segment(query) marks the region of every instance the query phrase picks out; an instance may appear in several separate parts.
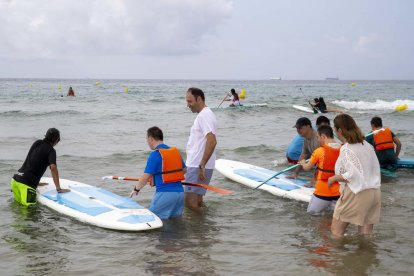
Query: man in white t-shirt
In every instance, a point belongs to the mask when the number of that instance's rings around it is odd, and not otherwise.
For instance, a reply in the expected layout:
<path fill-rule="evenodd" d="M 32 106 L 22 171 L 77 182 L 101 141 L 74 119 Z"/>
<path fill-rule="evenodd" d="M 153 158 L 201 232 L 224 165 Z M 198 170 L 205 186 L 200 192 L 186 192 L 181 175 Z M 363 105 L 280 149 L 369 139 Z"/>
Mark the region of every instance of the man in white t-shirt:
<path fill-rule="evenodd" d="M 193 113 L 198 113 L 190 132 L 190 136 L 188 141 L 186 150 L 187 158 L 186 162 L 187 172 L 185 176 L 186 178 L 186 182 L 209 184 L 215 165 L 216 156 L 215 149 L 217 142 L 216 138 L 217 124 L 216 117 L 209 107 L 206 106 L 204 93 L 201 89 L 192 87 L 188 89 L 186 96 L 187 105 Z M 200 187 L 190 186 L 185 186 L 185 205 L 189 208 L 195 211 L 201 212 L 203 204 L 203 197 L 206 193 L 206 189 Z"/>

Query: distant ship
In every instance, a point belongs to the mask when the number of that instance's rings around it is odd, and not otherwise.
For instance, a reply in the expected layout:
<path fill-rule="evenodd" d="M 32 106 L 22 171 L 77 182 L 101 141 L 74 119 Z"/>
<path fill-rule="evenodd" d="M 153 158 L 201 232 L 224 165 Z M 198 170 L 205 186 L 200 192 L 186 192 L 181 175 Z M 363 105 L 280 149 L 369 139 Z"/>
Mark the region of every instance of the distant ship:
<path fill-rule="evenodd" d="M 270 78 L 270 80 L 282 80 L 282 78 L 280 77 L 273 77 L 275 78 Z"/>
<path fill-rule="evenodd" d="M 330 77 L 326 78 L 326 80 L 339 80 L 339 78 L 337 77 Z"/>

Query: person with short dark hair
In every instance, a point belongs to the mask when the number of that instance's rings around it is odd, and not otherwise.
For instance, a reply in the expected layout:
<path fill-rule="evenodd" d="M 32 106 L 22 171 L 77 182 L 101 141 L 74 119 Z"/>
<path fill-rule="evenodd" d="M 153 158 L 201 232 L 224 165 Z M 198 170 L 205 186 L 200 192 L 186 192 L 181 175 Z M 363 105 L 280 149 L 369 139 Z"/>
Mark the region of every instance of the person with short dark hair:
<path fill-rule="evenodd" d="M 169 146 L 163 143 L 163 131 L 159 128 L 155 126 L 147 129 L 147 141 L 148 145 L 152 151 L 148 157 L 146 166 L 143 174 L 139 179 L 138 183 L 134 187 L 130 194 L 130 197 L 137 195 L 142 188 L 149 182 L 151 186 L 155 186 L 156 191 L 150 205 L 150 210 L 162 219 L 167 219 L 181 216 L 184 208 L 184 192 L 181 180 L 184 180 L 185 164 L 177 148 Z"/>
<path fill-rule="evenodd" d="M 299 160 L 300 155 L 302 151 L 304 140 L 304 138 L 298 134 L 292 139 L 292 140 L 288 146 L 288 147 L 286 151 L 286 156 L 288 163 L 293 164 L 297 164 Z M 316 126 L 317 128 L 322 125 L 330 125 L 330 120 L 325 116 L 322 115 L 317 118 L 316 122 Z M 310 187 L 312 185 L 305 185 Z"/>
<path fill-rule="evenodd" d="M 364 136 L 352 117 L 347 114 L 340 114 L 335 117 L 334 122 L 334 129 L 338 138 L 344 143 L 340 150 L 340 153 L 335 165 L 335 175 L 328 179 L 328 185 L 332 185 L 337 182 L 341 183 L 340 191 L 341 195 L 335 207 L 331 228 L 332 234 L 336 237 L 343 237 L 347 227 L 351 223 L 358 226 L 358 232 L 363 235 L 371 236 L 373 229 L 373 225 L 379 223 L 381 203 L 381 193 L 380 189 L 381 183 L 380 166 L 373 147 L 368 142 L 364 140 Z"/>
<path fill-rule="evenodd" d="M 314 151 L 308 163 L 303 159 L 299 162 L 305 171 L 308 171 L 312 169 L 316 166 L 316 181 L 315 190 L 307 209 L 307 212 L 313 215 L 317 215 L 326 210 L 333 210 L 335 206 L 336 202 L 340 195 L 339 190 L 339 183 L 335 183 L 329 187 L 327 182 L 329 177 L 335 175 L 335 163 L 339 155 L 341 145 L 334 140 L 332 128 L 328 125 L 321 125 L 317 131 L 317 136 L 320 147 Z"/>
<path fill-rule="evenodd" d="M 381 167 L 387 169 L 392 170 L 396 170 L 396 165 L 398 161 L 402 145 L 398 137 L 388 128 L 383 128 L 382 119 L 377 116 L 372 118 L 370 123 L 371 125 L 372 131 L 379 131 L 375 134 L 369 136 L 365 139 L 374 146 L 376 154 L 380 163 Z"/>
<path fill-rule="evenodd" d="M 330 126 L 330 122 L 329 118 L 325 117 L 327 116 L 322 115 L 318 117 L 316 121 L 316 126 L 317 128 L 322 125 L 326 125 Z"/>
<path fill-rule="evenodd" d="M 205 99 L 203 91 L 198 88 L 191 87 L 187 90 L 186 97 L 187 105 L 193 113 L 198 113 L 191 129 L 186 151 L 187 155 L 186 165 L 187 167 L 187 172 L 185 176 L 186 181 L 196 183 L 209 184 L 214 170 L 216 157 L 215 150 L 217 143 L 216 135 L 217 131 L 217 120 L 214 114 L 211 110 L 205 103 Z M 206 189 L 201 187 L 185 186 L 185 203 L 188 208 L 199 213 L 203 211 L 203 197 L 206 193 Z"/>
<path fill-rule="evenodd" d="M 292 127 L 296 128 L 297 132 L 300 136 L 304 138 L 304 141 L 301 154 L 299 157 L 299 161 L 303 159 L 308 159 L 311 155 L 315 149 L 319 147 L 319 144 L 317 138 L 317 132 L 312 127 L 311 121 L 307 117 L 302 117 L 297 120 L 295 125 Z M 293 179 L 297 177 L 301 169 L 301 166 L 298 166 L 287 178 Z"/>
<path fill-rule="evenodd" d="M 55 128 L 51 128 L 47 130 L 44 140 L 38 140 L 33 143 L 22 166 L 12 178 L 11 183 L 11 187 L 15 200 L 23 205 L 28 206 L 36 204 L 36 190 L 39 184 L 39 182 L 48 167 L 50 168 L 53 180 L 56 187 L 57 193 L 62 193 L 69 192 L 69 189 L 62 189 L 60 186 L 58 169 L 56 163 L 56 152 L 54 148 L 60 140 L 60 132 Z"/>

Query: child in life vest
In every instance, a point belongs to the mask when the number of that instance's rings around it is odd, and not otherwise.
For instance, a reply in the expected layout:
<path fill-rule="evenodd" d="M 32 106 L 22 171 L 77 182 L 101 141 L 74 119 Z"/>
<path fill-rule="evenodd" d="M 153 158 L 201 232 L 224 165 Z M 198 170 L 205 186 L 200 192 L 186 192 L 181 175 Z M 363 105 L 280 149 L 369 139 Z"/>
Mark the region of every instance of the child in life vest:
<path fill-rule="evenodd" d="M 323 125 L 318 128 L 317 132 L 317 136 L 320 147 L 314 151 L 308 163 L 304 160 L 298 161 L 305 171 L 309 171 L 316 166 L 316 181 L 315 190 L 308 205 L 307 212 L 314 215 L 320 214 L 323 210 L 334 210 L 337 199 L 340 197 L 339 187 L 339 183 L 337 182 L 330 186 L 328 184 L 328 178 L 335 175 L 335 164 L 340 152 L 341 145 L 334 140 L 332 128 L 328 125 Z"/>

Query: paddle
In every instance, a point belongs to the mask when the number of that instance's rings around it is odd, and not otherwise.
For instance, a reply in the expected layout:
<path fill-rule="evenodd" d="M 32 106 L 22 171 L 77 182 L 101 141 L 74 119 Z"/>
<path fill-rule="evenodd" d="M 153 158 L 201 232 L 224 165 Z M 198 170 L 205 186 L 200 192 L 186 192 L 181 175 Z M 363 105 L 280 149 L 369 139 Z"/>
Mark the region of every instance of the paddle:
<path fill-rule="evenodd" d="M 278 172 L 269 178 L 265 181 L 261 183 L 261 184 L 254 188 L 252 189 L 254 190 L 258 188 L 264 184 L 265 184 L 273 178 L 279 175 L 284 173 L 285 172 L 295 168 L 299 166 L 300 166 L 300 164 L 296 164 L 294 165 L 289 167 L 279 172 Z M 308 161 L 309 161 L 309 159 L 305 160 Z"/>
<path fill-rule="evenodd" d="M 318 113 L 318 110 L 312 105 L 310 101 L 308 101 L 308 102 L 312 109 L 315 115 L 316 114 Z"/>
<path fill-rule="evenodd" d="M 182 182 L 183 185 L 192 186 L 196 186 L 201 187 L 214 192 L 225 195 L 228 195 L 233 193 L 233 191 L 217 187 L 199 183 L 186 182 Z M 118 180 L 133 181 L 139 181 L 139 178 L 132 177 L 126 176 L 125 177 L 121 176 L 106 176 L 102 177 L 103 180 L 108 179 Z"/>
<path fill-rule="evenodd" d="M 279 172 L 278 172 L 259 185 L 258 186 L 254 188 L 254 190 L 258 188 L 269 181 L 273 178 L 285 172 L 295 168 L 299 166 L 300 166 L 300 164 L 296 164 L 294 165 L 289 167 Z M 386 130 L 383 128 L 376 130 L 366 135 L 365 134 L 365 139 L 366 138 L 379 132 Z M 308 159 L 307 159 L 306 162 L 310 160 Z"/>
<path fill-rule="evenodd" d="M 225 101 L 228 96 L 228 92 L 226 92 L 226 94 L 222 101 L 218 106 L 217 108 L 219 108 L 224 101 Z"/>
<path fill-rule="evenodd" d="M 375 130 L 370 133 L 366 134 L 365 137 L 366 138 L 372 135 L 376 134 L 381 131 L 385 131 L 384 127 L 383 129 L 382 127 L 381 129 Z"/>
<path fill-rule="evenodd" d="M 315 115 L 316 114 L 318 113 L 318 110 L 313 106 L 309 100 L 308 101 L 308 102 L 312 109 Z M 304 97 L 306 98 L 306 95 L 305 97 L 304 93 L 300 87 L 299 89 Z"/>

